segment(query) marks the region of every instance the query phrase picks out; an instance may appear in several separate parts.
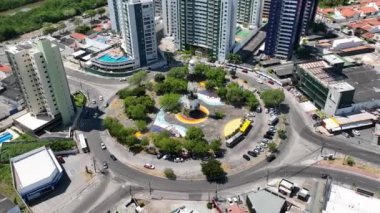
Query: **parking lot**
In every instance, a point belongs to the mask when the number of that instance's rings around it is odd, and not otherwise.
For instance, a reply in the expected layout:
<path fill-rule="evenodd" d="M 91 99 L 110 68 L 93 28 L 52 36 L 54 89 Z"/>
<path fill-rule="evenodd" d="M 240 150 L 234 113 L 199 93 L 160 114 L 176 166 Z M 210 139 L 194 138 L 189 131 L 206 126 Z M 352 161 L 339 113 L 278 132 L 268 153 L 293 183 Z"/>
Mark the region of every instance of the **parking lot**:
<path fill-rule="evenodd" d="M 58 187 L 52 192 L 47 194 L 34 202 L 31 206 L 32 212 L 57 212 L 63 209 L 67 205 L 71 202 L 88 186 L 89 186 L 94 179 L 95 175 L 86 174 L 85 167 L 87 165 L 89 169 L 93 170 L 91 165 L 92 161 L 90 155 L 84 154 L 78 154 L 64 157 L 63 158 L 66 163 L 62 164 L 65 171 L 63 176 L 59 183 Z"/>

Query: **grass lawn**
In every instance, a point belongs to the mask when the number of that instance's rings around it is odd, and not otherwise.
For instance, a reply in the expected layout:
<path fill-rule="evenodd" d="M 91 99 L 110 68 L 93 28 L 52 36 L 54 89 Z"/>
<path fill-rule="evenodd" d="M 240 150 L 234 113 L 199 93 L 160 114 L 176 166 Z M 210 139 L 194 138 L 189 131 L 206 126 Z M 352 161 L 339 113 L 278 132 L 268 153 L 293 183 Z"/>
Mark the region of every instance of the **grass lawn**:
<path fill-rule="evenodd" d="M 86 97 L 82 92 L 78 92 L 73 94 L 75 105 L 78 107 L 83 107 L 86 103 L 87 99 L 86 101 Z"/>
<path fill-rule="evenodd" d="M 28 212 L 21 200 L 18 196 L 16 192 L 13 187 L 12 182 L 12 177 L 11 173 L 10 164 L 6 163 L 8 164 L 0 164 L 0 193 L 9 198 L 11 201 L 20 205 L 20 210 L 21 208 L 22 212 Z"/>

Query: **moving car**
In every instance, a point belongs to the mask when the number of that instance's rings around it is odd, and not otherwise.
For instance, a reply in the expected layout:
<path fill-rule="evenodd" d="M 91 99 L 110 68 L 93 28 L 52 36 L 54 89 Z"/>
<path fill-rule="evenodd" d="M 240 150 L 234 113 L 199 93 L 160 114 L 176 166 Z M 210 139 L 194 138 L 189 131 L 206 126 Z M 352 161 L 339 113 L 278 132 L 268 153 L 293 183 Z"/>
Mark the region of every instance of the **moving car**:
<path fill-rule="evenodd" d="M 102 142 L 101 141 L 100 145 L 103 150 L 107 149 L 106 148 L 106 145 Z"/>
<path fill-rule="evenodd" d="M 185 160 L 182 158 L 178 157 L 174 159 L 174 162 L 179 163 L 177 162 L 182 162 Z"/>
<path fill-rule="evenodd" d="M 276 155 L 272 153 L 273 154 L 268 155 L 266 158 L 267 162 L 270 162 L 274 160 L 275 158 L 276 160 Z"/>
<path fill-rule="evenodd" d="M 110 154 L 110 158 L 115 161 L 118 159 L 112 154 Z"/>
<path fill-rule="evenodd" d="M 245 160 L 250 161 L 250 157 L 248 155 L 244 154 L 243 157 Z"/>
<path fill-rule="evenodd" d="M 103 163 L 103 169 L 108 169 L 108 164 L 105 160 Z"/>
<path fill-rule="evenodd" d="M 96 104 L 96 100 L 94 98 L 91 102 L 92 104 Z"/>
<path fill-rule="evenodd" d="M 144 167 L 148 169 L 155 169 L 155 166 L 151 164 L 147 163 L 145 163 Z"/>
<path fill-rule="evenodd" d="M 99 96 L 99 101 L 103 101 L 103 96 Z"/>

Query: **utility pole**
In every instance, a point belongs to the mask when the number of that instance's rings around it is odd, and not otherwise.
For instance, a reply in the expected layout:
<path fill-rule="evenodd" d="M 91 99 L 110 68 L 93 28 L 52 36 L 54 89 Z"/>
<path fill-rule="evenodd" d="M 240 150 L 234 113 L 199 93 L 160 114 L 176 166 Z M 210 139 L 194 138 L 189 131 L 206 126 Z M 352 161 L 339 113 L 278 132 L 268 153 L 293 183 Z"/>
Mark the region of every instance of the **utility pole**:
<path fill-rule="evenodd" d="M 129 192 L 131 197 L 133 198 L 132 191 L 132 187 L 130 183 L 129 188 Z"/>
<path fill-rule="evenodd" d="M 94 156 L 93 158 L 93 163 L 94 171 L 96 174 L 96 161 Z"/>
<path fill-rule="evenodd" d="M 266 170 L 266 180 L 268 186 L 269 180 L 269 172 L 267 167 Z"/>

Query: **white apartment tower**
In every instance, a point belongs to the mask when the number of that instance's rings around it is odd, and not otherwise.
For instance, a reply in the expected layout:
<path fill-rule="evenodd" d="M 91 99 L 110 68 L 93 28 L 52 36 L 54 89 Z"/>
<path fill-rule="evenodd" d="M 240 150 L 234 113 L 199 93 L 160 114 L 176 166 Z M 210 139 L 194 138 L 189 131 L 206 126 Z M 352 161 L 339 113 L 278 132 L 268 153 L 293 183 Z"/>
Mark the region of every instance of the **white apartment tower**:
<path fill-rule="evenodd" d="M 153 0 L 118 0 L 118 6 L 117 6 L 119 17 L 121 36 L 122 34 L 122 47 L 125 51 L 127 55 L 135 60 L 135 67 L 139 67 L 144 66 L 157 60 L 157 47 L 155 27 L 155 9 Z"/>
<path fill-rule="evenodd" d="M 44 38 L 34 43 L 21 44 L 14 46 L 9 46 L 6 51 L 7 56 L 14 72 L 17 77 L 24 95 L 25 101 L 31 115 L 37 117 L 40 115 L 48 116 L 54 119 L 60 115 L 64 124 L 69 124 L 75 114 L 73 105 L 67 80 L 58 45 L 52 42 L 48 38 Z"/>
<path fill-rule="evenodd" d="M 189 49 L 196 49 L 201 50 L 212 56 L 219 61 L 225 61 L 227 57 L 234 45 L 235 39 L 236 17 L 236 0 L 167 0 L 168 2 L 173 1 L 177 1 L 177 7 L 166 11 L 177 11 L 177 14 L 173 14 L 168 16 L 177 20 L 173 22 L 169 20 L 166 24 L 170 30 L 170 25 L 177 23 L 177 31 L 173 27 L 170 32 L 174 33 L 176 48 L 180 50 Z"/>
<path fill-rule="evenodd" d="M 164 25 L 165 34 L 168 36 L 174 36 L 178 34 L 177 30 L 178 28 L 178 17 L 177 19 L 178 14 L 177 1 L 179 0 L 162 0 L 162 17 Z"/>
<path fill-rule="evenodd" d="M 261 24 L 262 8 L 263 4 L 263 0 L 237 0 L 237 22 L 246 26 L 252 29 L 258 28 Z"/>

